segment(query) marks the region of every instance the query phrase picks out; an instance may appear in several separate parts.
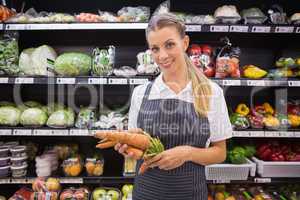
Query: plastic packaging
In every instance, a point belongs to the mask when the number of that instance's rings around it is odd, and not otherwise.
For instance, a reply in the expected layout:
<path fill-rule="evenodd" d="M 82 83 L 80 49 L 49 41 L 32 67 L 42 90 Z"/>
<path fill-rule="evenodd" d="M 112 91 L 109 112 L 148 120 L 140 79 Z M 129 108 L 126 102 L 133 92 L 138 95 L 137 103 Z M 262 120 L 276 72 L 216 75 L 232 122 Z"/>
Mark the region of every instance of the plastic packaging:
<path fill-rule="evenodd" d="M 11 166 L 15 167 L 19 167 L 22 166 L 27 165 L 27 159 L 28 159 L 26 155 L 25 157 L 13 158 L 11 158 Z"/>
<path fill-rule="evenodd" d="M 300 13 L 294 13 L 290 18 L 291 23 L 296 25 L 300 24 Z"/>
<path fill-rule="evenodd" d="M 61 192 L 60 196 L 60 200 L 70 200 L 68 199 L 77 200 L 88 200 L 89 198 L 89 190 L 86 188 L 76 188 L 70 187 L 72 188 L 65 189 Z"/>
<path fill-rule="evenodd" d="M 138 74 L 157 74 L 161 71 L 160 70 L 158 66 L 154 61 L 151 55 L 151 51 L 149 50 L 144 51 L 146 52 L 141 52 L 137 54 L 137 70 Z"/>
<path fill-rule="evenodd" d="M 122 67 L 118 69 L 114 69 L 113 72 L 116 76 L 127 77 L 133 77 L 137 75 L 137 71 L 134 69 L 128 66 L 122 66 Z"/>
<path fill-rule="evenodd" d="M 9 174 L 10 170 L 10 166 L 3 166 L 5 167 L 0 167 L 0 177 L 7 177 Z"/>
<path fill-rule="evenodd" d="M 267 16 L 258 8 L 248 8 L 250 9 L 246 9 L 241 12 L 242 18 L 244 19 L 244 23 L 247 24 L 262 24 L 267 20 Z"/>
<path fill-rule="evenodd" d="M 58 159 L 57 155 L 55 151 L 48 151 L 50 152 L 46 152 L 40 156 L 36 157 L 35 159 L 36 163 L 35 168 L 36 166 L 36 174 L 40 177 L 46 177 L 51 175 L 53 171 L 56 171 L 58 167 Z"/>
<path fill-rule="evenodd" d="M 274 5 L 272 5 L 270 9 L 269 8 L 268 13 L 270 17 L 272 23 L 275 24 L 287 24 L 287 16 L 285 12 L 284 12 L 282 7 L 276 4 Z"/>
<path fill-rule="evenodd" d="M 119 17 L 121 22 L 146 22 L 149 20 L 150 14 L 150 8 L 148 7 L 139 6 L 137 7 L 124 7 L 117 12 L 119 13 L 117 13 Z"/>
<path fill-rule="evenodd" d="M 12 177 L 16 178 L 25 177 L 27 173 L 27 166 L 28 168 L 27 164 L 24 165 L 16 167 L 12 166 L 11 165 Z"/>
<path fill-rule="evenodd" d="M 101 48 L 97 48 L 93 49 L 93 53 L 92 70 L 92 75 L 97 76 L 104 76 L 109 75 L 112 73 L 115 61 L 115 47 L 111 45 L 106 48 L 100 49 Z"/>
<path fill-rule="evenodd" d="M 4 146 L 1 146 L 0 149 L 0 158 L 3 158 L 8 157 L 9 153 L 9 148 Z"/>
<path fill-rule="evenodd" d="M 223 23 L 227 24 L 226 23 L 234 24 L 238 22 L 241 18 L 241 17 L 238 12 L 236 6 L 232 5 L 223 5 L 225 6 L 218 7 L 215 12 L 214 15 L 214 16 L 217 20 L 217 22 Z"/>
<path fill-rule="evenodd" d="M 10 148 L 10 150 L 12 158 L 18 158 L 27 156 L 26 150 L 26 146 L 17 146 Z"/>
<path fill-rule="evenodd" d="M 65 176 L 69 176 L 74 177 L 78 176 L 81 172 L 83 167 L 81 161 L 77 158 L 71 158 L 66 160 L 64 160 L 62 165 Z"/>
<path fill-rule="evenodd" d="M 106 187 L 97 187 L 99 188 L 95 188 L 91 196 L 91 200 L 97 200 L 101 199 L 106 200 L 121 200 L 122 196 L 122 194 L 120 190 L 116 188 Z"/>
<path fill-rule="evenodd" d="M 112 14 L 114 13 L 104 11 L 98 10 L 99 15 L 100 15 L 102 23 L 103 22 L 120 22 L 119 16 L 118 18 L 115 14 Z"/>
<path fill-rule="evenodd" d="M 155 10 L 153 14 L 153 16 L 155 15 L 162 14 L 170 12 L 170 0 L 168 0 L 163 2 L 155 9 Z"/>
<path fill-rule="evenodd" d="M 53 200 L 58 200 L 59 198 L 58 199 L 59 194 L 56 192 L 34 192 L 33 194 L 32 192 L 31 199 L 38 199 Z"/>
<path fill-rule="evenodd" d="M 185 23 L 190 24 L 213 24 L 217 21 L 216 20 L 213 16 L 209 15 L 187 15 L 185 18 Z"/>
<path fill-rule="evenodd" d="M 93 109 L 87 108 L 81 108 L 79 113 L 78 113 L 75 125 L 75 127 L 82 129 L 91 128 L 94 124 L 96 120 L 96 115 Z"/>
<path fill-rule="evenodd" d="M 85 166 L 88 176 L 101 176 L 103 174 L 104 166 L 104 159 L 99 159 L 101 160 L 97 159 L 99 160 L 92 158 L 87 158 L 85 164 Z"/>
<path fill-rule="evenodd" d="M 131 158 L 125 158 L 124 160 L 123 175 L 126 176 L 134 176 L 136 172 L 136 167 L 137 161 L 135 159 Z"/>
<path fill-rule="evenodd" d="M 10 157 L 5 157 L 1 158 L 0 156 L 0 167 L 8 166 L 10 162 Z"/>
<path fill-rule="evenodd" d="M 19 54 L 18 40 L 18 36 L 17 32 L 7 32 L 3 34 L 5 35 L 1 35 L 0 40 L 0 74 L 17 75 L 19 72 L 19 68 L 18 64 Z"/>

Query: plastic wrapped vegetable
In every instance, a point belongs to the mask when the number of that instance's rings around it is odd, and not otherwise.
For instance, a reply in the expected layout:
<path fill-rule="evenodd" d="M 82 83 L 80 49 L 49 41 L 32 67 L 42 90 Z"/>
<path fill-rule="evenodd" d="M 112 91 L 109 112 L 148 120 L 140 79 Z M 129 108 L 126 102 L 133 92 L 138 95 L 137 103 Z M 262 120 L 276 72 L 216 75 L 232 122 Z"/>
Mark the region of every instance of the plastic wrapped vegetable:
<path fill-rule="evenodd" d="M 98 12 L 100 16 L 102 22 L 118 22 L 120 21 L 119 17 L 118 17 L 114 14 L 109 12 L 98 10 Z"/>
<path fill-rule="evenodd" d="M 17 75 L 19 72 L 18 60 L 19 58 L 18 37 L 16 32 L 13 32 L 9 33 L 5 33 L 5 34 L 1 36 L 0 43 L 0 74 Z"/>
<path fill-rule="evenodd" d="M 95 48 L 93 51 L 92 71 L 92 75 L 99 76 L 110 75 L 112 72 L 114 66 L 115 58 L 115 48 L 114 46 L 110 46 L 106 49 Z"/>
<path fill-rule="evenodd" d="M 78 128 L 91 128 L 94 124 L 96 120 L 96 116 L 94 111 L 92 110 L 94 109 L 86 108 L 81 108 L 80 112 L 78 114 L 77 119 L 75 125 Z"/>
<path fill-rule="evenodd" d="M 83 53 L 72 52 L 68 53 L 65 53 L 57 57 L 56 61 L 55 59 L 54 69 L 57 74 L 65 76 L 71 76 L 88 75 L 90 71 L 91 67 L 91 60 L 92 60 L 90 56 Z"/>
<path fill-rule="evenodd" d="M 170 12 L 170 0 L 168 0 L 163 2 L 155 9 L 155 10 L 153 14 L 153 16 L 156 15 L 162 14 Z"/>
<path fill-rule="evenodd" d="M 149 51 L 148 49 L 147 51 L 138 53 L 137 55 L 137 59 L 138 63 L 137 70 L 138 74 L 156 74 L 160 72 L 158 65 L 156 64 L 152 58 L 150 49 Z"/>
<path fill-rule="evenodd" d="M 219 22 L 226 23 L 237 23 L 241 18 L 241 17 L 238 12 L 236 6 L 232 5 L 223 5 L 225 6 L 218 7 L 215 12 L 214 15 L 214 16 Z"/>
<path fill-rule="evenodd" d="M 233 113 L 230 117 L 230 121 L 234 128 L 237 129 L 245 129 L 249 128 L 250 124 L 248 120 L 245 116 L 242 115 L 237 113 Z"/>
<path fill-rule="evenodd" d="M 138 6 L 140 7 L 123 7 L 120 11 L 119 9 L 118 13 L 117 13 L 119 17 L 121 22 L 146 22 L 149 20 L 150 14 L 150 8 L 148 7 Z"/>
<path fill-rule="evenodd" d="M 74 22 L 76 21 L 75 17 L 69 14 L 61 13 L 51 13 L 49 16 L 50 21 L 52 22 L 63 23 Z"/>
<path fill-rule="evenodd" d="M 134 69 L 128 66 L 122 66 L 122 67 L 118 69 L 114 69 L 113 72 L 116 76 L 128 77 L 132 77 L 137 75 L 137 71 Z"/>
<path fill-rule="evenodd" d="M 291 23 L 294 24 L 300 24 L 300 13 L 294 13 L 290 18 Z"/>
<path fill-rule="evenodd" d="M 17 108 L 10 106 L 4 106 L 0 107 L 0 125 L 13 126 L 15 126 L 19 124 L 21 113 L 21 111 Z"/>
<path fill-rule="evenodd" d="M 63 128 L 72 127 L 74 124 L 74 112 L 70 109 L 66 109 L 62 110 L 59 110 L 52 113 L 48 119 L 47 124 L 49 127 L 58 128 Z"/>
<path fill-rule="evenodd" d="M 246 9 L 241 12 L 242 17 L 243 17 L 245 25 L 246 24 L 260 24 L 264 23 L 267 19 L 267 18 L 262 11 L 258 8 L 248 8 L 250 9 Z"/>
<path fill-rule="evenodd" d="M 270 16 L 271 22 L 274 24 L 287 24 L 287 16 L 285 12 L 284 12 L 282 7 L 276 4 L 274 6 L 273 4 L 269 10 L 268 9 L 268 13 Z"/>
<path fill-rule="evenodd" d="M 56 59 L 57 55 L 54 49 L 51 47 L 47 45 L 43 45 L 37 48 L 31 48 L 23 50 L 20 56 L 19 63 L 20 70 L 22 74 L 26 75 L 47 76 L 54 76 L 53 72 L 47 69 L 48 65 L 47 59 L 54 60 Z"/>
<path fill-rule="evenodd" d="M 20 118 L 20 123 L 24 126 L 32 126 L 37 127 L 42 126 L 46 124 L 48 118 L 47 113 L 42 110 L 38 108 L 28 108 L 30 109 L 26 109 L 22 114 Z"/>

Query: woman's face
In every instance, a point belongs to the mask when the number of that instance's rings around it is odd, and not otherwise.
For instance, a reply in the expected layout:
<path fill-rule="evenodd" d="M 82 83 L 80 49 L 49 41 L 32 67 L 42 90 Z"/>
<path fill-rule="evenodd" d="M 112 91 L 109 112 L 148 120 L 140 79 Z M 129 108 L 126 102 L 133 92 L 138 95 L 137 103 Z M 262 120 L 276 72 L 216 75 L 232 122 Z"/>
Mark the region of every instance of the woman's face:
<path fill-rule="evenodd" d="M 162 72 L 172 73 L 184 68 L 186 64 L 185 63 L 184 56 L 189 44 L 189 40 L 188 35 L 182 38 L 175 27 L 169 26 L 154 31 L 150 31 L 147 39 L 149 47 L 152 53 L 152 56 L 154 60 L 159 66 Z"/>

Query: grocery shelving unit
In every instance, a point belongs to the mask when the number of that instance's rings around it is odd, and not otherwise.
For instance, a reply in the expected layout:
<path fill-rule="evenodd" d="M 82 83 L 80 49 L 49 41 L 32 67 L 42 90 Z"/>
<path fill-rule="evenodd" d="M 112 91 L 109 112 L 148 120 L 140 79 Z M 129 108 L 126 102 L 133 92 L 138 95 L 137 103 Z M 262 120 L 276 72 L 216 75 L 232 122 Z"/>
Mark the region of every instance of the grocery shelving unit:
<path fill-rule="evenodd" d="M 79 49 L 88 53 L 95 46 L 104 46 L 108 44 L 113 44 L 119 47 L 117 65 L 130 65 L 135 66 L 136 60 L 135 56 L 140 50 L 144 50 L 146 46 L 144 39 L 144 30 L 148 24 L 144 23 L 82 23 L 22 24 L 2 23 L 0 27 L 0 31 L 19 31 L 20 36 L 19 43 L 20 49 L 43 44 L 43 41 L 52 46 L 60 53 L 66 50 L 74 50 Z M 235 45 L 240 45 L 243 51 L 241 59 L 242 64 L 254 63 L 269 68 L 279 56 L 300 56 L 299 46 L 300 40 L 300 25 L 224 25 L 220 24 L 206 25 L 189 24 L 186 29 L 191 38 L 192 42 L 210 43 L 216 46 L 221 35 L 231 37 Z M 129 100 L 132 88 L 155 78 L 151 76 L 138 76 L 129 78 L 108 76 L 98 77 L 89 76 L 83 77 L 16 77 L 0 76 L 0 91 L 5 91 L 7 95 L 0 95 L 0 100 L 12 100 L 12 90 L 15 85 L 26 88 L 22 96 L 27 99 L 33 98 L 47 103 L 47 98 L 52 95 L 57 99 L 60 94 L 56 93 L 58 87 L 76 87 L 76 85 L 88 85 L 96 88 L 98 100 L 110 104 L 121 104 Z M 283 90 L 287 97 L 300 98 L 300 94 L 294 91 L 299 91 L 300 80 L 295 78 L 268 79 L 256 80 L 243 78 L 237 79 L 228 78 L 220 80 L 213 78 L 211 79 L 224 88 L 224 92 L 229 106 L 233 106 L 242 100 L 246 102 L 260 102 L 262 98 L 273 102 L 275 90 Z M 92 137 L 95 130 L 79 129 L 72 128 L 68 129 L 35 128 L 13 127 L 0 127 L 0 136 L 9 140 L 16 138 L 37 141 L 48 140 L 55 143 L 55 137 L 63 137 L 65 141 L 72 140 L 76 137 L 78 142 L 84 141 L 83 145 L 94 145 L 95 141 Z M 115 165 L 108 174 L 100 177 L 89 177 L 85 176 L 72 178 L 59 176 L 62 184 L 89 185 L 116 185 L 124 183 L 132 183 L 134 178 L 120 175 L 123 162 L 123 158 L 111 150 L 107 150 L 104 154 L 106 161 L 106 165 Z M 295 129 L 283 130 L 262 130 L 249 129 L 240 131 L 236 129 L 233 133 L 233 139 L 252 139 L 269 138 L 296 139 L 300 138 L 300 130 Z M 300 183 L 300 178 L 263 178 L 256 176 L 243 181 L 231 180 L 218 180 L 208 181 L 208 183 L 245 184 L 270 184 Z M 35 176 L 30 176 L 23 178 L 6 178 L 0 179 L 0 191 L 8 185 L 17 187 L 23 184 L 31 184 Z M 69 12 L 73 5 L 74 12 L 78 12 L 75 5 L 81 1 L 77 0 L 70 8 L 59 8 L 57 2 L 46 1 L 46 4 L 29 1 L 30 5 L 46 10 L 59 10 Z M 74 96 L 77 104 L 85 104 L 91 98 L 81 90 Z M 161 1 L 154 1 L 150 4 L 145 2 L 153 10 Z M 181 7 L 182 3 L 172 1 L 175 10 Z M 49 85 L 55 88 L 53 93 L 48 94 L 46 89 Z M 290 1 L 291 5 L 295 6 L 300 10 L 300 4 L 295 1 Z M 209 3 L 215 6 L 222 5 L 221 0 Z M 109 8 L 116 6 L 111 3 L 104 3 Z M 288 13 L 296 9 L 288 6 Z M 120 37 L 120 34 L 128 34 L 128 38 Z M 251 94 L 258 87 L 257 96 Z M 186 10 L 190 6 L 186 5 L 181 8 Z M 84 37 L 81 33 L 87 33 L 89 37 Z M 63 94 L 67 103 L 68 95 Z M 117 8 L 123 3 L 117 2 Z M 251 5 L 250 1 L 243 6 Z M 233 5 L 239 2 L 233 0 Z M 83 8 L 89 7 L 89 2 Z M 144 4 L 140 0 L 137 4 Z M 198 3 L 205 4 L 205 0 Z M 130 1 L 136 5 L 136 1 Z M 111 160 L 113 156 L 118 158 Z"/>

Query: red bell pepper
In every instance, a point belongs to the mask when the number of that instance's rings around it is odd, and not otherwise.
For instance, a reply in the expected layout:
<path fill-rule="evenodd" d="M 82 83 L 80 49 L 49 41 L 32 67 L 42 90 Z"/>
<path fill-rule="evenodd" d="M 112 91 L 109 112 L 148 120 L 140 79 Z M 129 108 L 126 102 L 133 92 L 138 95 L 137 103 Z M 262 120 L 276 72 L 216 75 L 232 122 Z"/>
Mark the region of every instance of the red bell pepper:
<path fill-rule="evenodd" d="M 273 153 L 271 156 L 271 160 L 274 161 L 285 161 L 285 157 L 279 152 L 275 152 L 277 153 Z"/>
<path fill-rule="evenodd" d="M 201 46 L 202 50 L 202 53 L 206 54 L 210 56 L 212 53 L 212 48 L 208 45 L 203 45 Z"/>
<path fill-rule="evenodd" d="M 271 159 L 272 154 L 271 145 L 269 144 L 262 144 L 264 145 L 260 145 L 257 150 L 257 154 L 260 159 L 265 160 L 266 160 L 266 161 Z"/>
<path fill-rule="evenodd" d="M 189 55 L 200 55 L 202 52 L 202 50 L 200 46 L 196 44 L 192 44 L 189 49 L 188 52 Z"/>
<path fill-rule="evenodd" d="M 300 106 L 292 104 L 289 103 L 287 107 L 287 110 L 288 114 L 299 115 L 300 115 Z"/>

